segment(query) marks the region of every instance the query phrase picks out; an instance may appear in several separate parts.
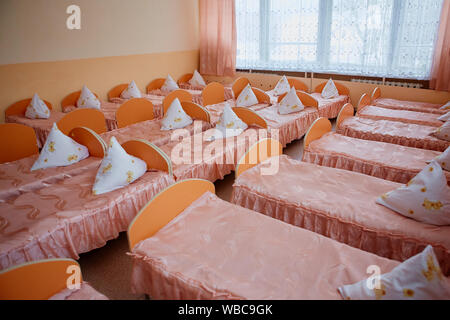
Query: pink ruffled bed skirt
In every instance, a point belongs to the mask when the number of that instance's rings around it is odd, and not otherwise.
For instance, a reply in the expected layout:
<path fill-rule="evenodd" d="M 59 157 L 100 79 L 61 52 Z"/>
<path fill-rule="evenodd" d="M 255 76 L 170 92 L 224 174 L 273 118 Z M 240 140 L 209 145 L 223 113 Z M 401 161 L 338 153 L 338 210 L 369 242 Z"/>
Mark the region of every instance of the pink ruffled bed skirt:
<path fill-rule="evenodd" d="M 49 298 L 49 300 L 110 300 L 106 296 L 102 294 L 97 291 L 91 286 L 86 282 L 82 282 L 79 289 L 74 289 L 72 290 L 67 288 L 61 291 Z"/>
<path fill-rule="evenodd" d="M 379 164 L 365 161 L 336 154 L 326 154 L 313 152 L 306 149 L 305 148 L 302 161 L 324 166 L 351 171 L 357 172 L 390 181 L 406 184 L 419 173 L 419 170 L 410 170 L 393 167 L 386 164 Z M 448 185 L 450 186 L 450 172 L 444 171 L 447 178 Z"/>
<path fill-rule="evenodd" d="M 442 105 L 436 104 L 426 103 L 420 102 L 404 101 L 393 99 L 384 98 L 380 98 L 373 101 L 373 104 L 377 106 L 389 109 L 400 110 L 405 110 L 421 112 L 430 113 L 440 114 L 444 114 L 447 112 L 444 110 L 439 110 Z"/>
<path fill-rule="evenodd" d="M 370 230 L 355 224 L 347 223 L 336 218 L 327 216 L 322 213 L 306 207 L 300 207 L 258 194 L 246 188 L 234 185 L 231 202 L 241 206 L 261 213 L 271 217 L 285 222 L 317 233 L 359 249 L 376 254 L 383 257 L 400 261 L 403 261 L 423 251 L 429 243 L 424 243 L 416 239 L 410 239 L 400 236 L 386 233 L 375 230 Z M 450 275 L 450 252 L 439 245 L 432 245 L 440 264 L 443 272 L 446 276 Z"/>
<path fill-rule="evenodd" d="M 148 183 L 138 183 L 128 186 L 126 192 L 118 190 L 99 196 L 85 205 L 86 211 L 81 214 L 77 214 L 67 218 L 62 217 L 36 222 L 35 232 L 30 231 L 25 226 L 25 230 L 19 231 L 7 236 L 1 236 L 2 240 L 0 244 L 0 270 L 31 261 L 55 258 L 67 258 L 78 259 L 80 254 L 104 246 L 107 241 L 118 237 L 119 233 L 125 231 L 136 214 L 159 192 L 174 182 L 173 178 L 167 175 L 159 175 L 158 181 L 148 181 Z M 83 203 L 82 192 L 80 192 L 80 203 Z M 123 195 L 117 196 L 121 191 Z M 24 231 L 29 235 L 23 235 Z M 152 178 L 151 174 L 147 179 Z M 116 196 L 113 199 L 113 192 Z"/>
<path fill-rule="evenodd" d="M 360 139 L 385 142 L 395 144 L 411 147 L 438 151 L 443 152 L 450 146 L 450 142 L 431 137 L 426 139 L 410 138 L 402 136 L 394 136 L 387 134 L 389 133 L 384 134 L 369 132 L 362 131 L 346 126 L 341 126 L 335 130 L 338 133 L 347 136 Z"/>

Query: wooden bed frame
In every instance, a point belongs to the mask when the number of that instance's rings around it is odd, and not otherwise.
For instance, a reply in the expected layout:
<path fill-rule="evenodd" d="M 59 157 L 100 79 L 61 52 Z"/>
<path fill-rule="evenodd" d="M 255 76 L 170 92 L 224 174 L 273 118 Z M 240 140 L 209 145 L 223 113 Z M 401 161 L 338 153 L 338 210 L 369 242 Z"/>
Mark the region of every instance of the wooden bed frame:
<path fill-rule="evenodd" d="M 37 145 L 37 140 L 35 132 L 32 128 L 25 125 L 13 123 L 0 124 L 0 164 L 3 163 L 14 161 L 40 153 Z"/>
<path fill-rule="evenodd" d="M 18 115 L 25 115 L 27 107 L 28 107 L 32 100 L 30 97 L 29 99 L 27 99 L 21 100 L 9 106 L 5 111 L 5 116 Z M 50 111 L 52 110 L 52 105 L 49 101 L 43 100 L 44 102 L 47 106 Z"/>

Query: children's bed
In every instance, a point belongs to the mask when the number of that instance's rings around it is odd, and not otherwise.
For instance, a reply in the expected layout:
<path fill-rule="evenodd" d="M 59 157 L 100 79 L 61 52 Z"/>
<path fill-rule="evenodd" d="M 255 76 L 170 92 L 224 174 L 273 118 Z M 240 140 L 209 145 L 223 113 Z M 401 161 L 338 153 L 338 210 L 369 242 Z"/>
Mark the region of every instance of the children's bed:
<path fill-rule="evenodd" d="M 194 90 L 201 91 L 207 86 L 194 86 L 189 83 L 189 80 L 192 78 L 193 74 L 191 73 L 190 73 L 182 75 L 177 82 L 180 88 L 186 90 Z M 224 85 L 224 88 L 225 100 L 233 99 L 233 95 L 232 84 L 228 85 Z"/>
<path fill-rule="evenodd" d="M 314 164 L 297 161 L 284 155 L 273 157 L 255 166 L 241 166 L 242 160 L 236 170 L 237 177 L 233 186 L 232 203 L 248 208 L 299 227 L 310 230 L 359 249 L 391 259 L 403 261 L 421 252 L 428 245 L 432 245 L 446 275 L 450 275 L 450 226 L 432 226 L 403 216 L 375 202 L 378 197 L 401 186 L 401 184 L 350 171 L 320 166 Z M 261 175 L 260 170 L 268 165 L 273 166 L 278 165 L 278 171 L 271 175 Z M 249 154 L 254 153 L 258 144 L 249 150 Z"/>
<path fill-rule="evenodd" d="M 163 78 L 158 78 L 153 80 L 148 84 L 146 88 L 147 94 L 148 97 L 151 98 L 159 96 L 166 96 L 171 93 L 162 91 L 161 88 L 166 80 Z M 198 104 L 202 105 L 202 90 L 183 89 L 192 95 L 192 101 Z"/>
<path fill-rule="evenodd" d="M 377 106 L 370 105 L 370 99 L 368 95 L 364 94 L 361 98 L 358 105 L 358 109 L 357 116 L 363 118 L 367 118 L 377 120 L 385 120 L 402 122 L 435 127 L 439 127 L 443 124 L 438 118 L 442 115 L 438 114 L 398 109 L 389 109 Z"/>
<path fill-rule="evenodd" d="M 130 253 L 133 263 L 131 286 L 133 292 L 139 294 L 146 293 L 153 299 L 245 299 L 258 300 L 281 299 L 341 299 L 337 289 L 341 285 L 353 283 L 367 278 L 366 270 L 369 265 L 377 264 L 384 274 L 394 268 L 398 263 L 345 245 L 312 232 L 289 225 L 219 199 L 214 193 L 214 184 L 198 179 L 181 181 L 169 187 L 150 201 L 129 226 L 128 233 Z"/>
<path fill-rule="evenodd" d="M 101 160 L 104 156 L 105 148 L 104 144 L 93 131 L 87 128 L 80 127 L 72 130 L 69 136 L 79 143 L 86 146 L 89 152 L 89 157 L 69 166 L 42 169 L 34 171 L 30 170 L 39 155 L 37 154 L 13 161 L 0 164 L 0 202 L 4 202 L 21 194 L 45 187 L 63 179 L 70 179 L 89 170 L 97 168 L 100 164 Z"/>
<path fill-rule="evenodd" d="M 354 117 L 350 115 L 343 115 L 336 128 L 337 133 L 355 138 L 367 140 L 379 141 L 411 147 L 438 151 L 443 152 L 450 146 L 450 142 L 437 138 L 431 135 L 436 129 L 436 127 L 386 120 L 377 120 L 359 117 L 359 116 Z"/>
<path fill-rule="evenodd" d="M 48 259 L 19 265 L 0 272 L 0 300 L 108 300 L 108 298 L 91 287 L 87 282 L 83 281 L 79 264 L 75 261 L 70 259 Z"/>
<path fill-rule="evenodd" d="M 374 90 L 371 97 L 371 105 L 377 106 L 389 109 L 400 110 L 404 110 L 415 111 L 419 112 L 440 114 L 441 115 L 446 113 L 446 110 L 439 110 L 443 105 L 423 102 L 409 101 L 400 100 L 387 98 L 381 98 L 381 89 L 377 87 Z"/>
<path fill-rule="evenodd" d="M 147 162 L 148 172 L 128 186 L 100 195 L 94 195 L 92 189 L 98 168 L 92 168 L 68 179 L 63 179 L 27 193 L 22 194 L 5 202 L 0 204 L 0 270 L 25 262 L 51 258 L 70 258 L 77 259 L 79 254 L 101 247 L 109 240 L 117 237 L 119 233 L 125 230 L 130 222 L 143 206 L 155 195 L 166 187 L 174 182 L 170 160 L 156 147 L 145 141 L 129 141 L 122 145 L 127 153 L 142 159 Z"/>
<path fill-rule="evenodd" d="M 440 152 L 429 150 L 408 147 L 382 142 L 358 139 L 331 132 L 332 126 L 328 119 L 321 118 L 312 125 L 304 139 L 304 144 L 303 161 L 325 166 L 353 171 L 362 173 L 383 179 L 406 184 L 424 168 L 427 166 L 428 162 L 441 154 Z M 341 113 L 345 111 L 353 114 L 353 107 L 350 105 L 345 105 L 348 110 L 342 109 Z M 447 177 L 447 180 L 450 185 L 450 172 L 444 171 Z"/>
<path fill-rule="evenodd" d="M 321 94 L 326 84 L 326 81 L 317 86 L 311 96 L 317 100 L 319 104 L 319 116 L 324 117 L 330 119 L 338 117 L 339 112 L 344 105 L 350 102 L 349 93 L 350 95 L 349 89 L 345 86 L 335 81 L 336 88 L 338 89 L 339 95 L 338 97 L 330 99 L 324 99 Z"/>

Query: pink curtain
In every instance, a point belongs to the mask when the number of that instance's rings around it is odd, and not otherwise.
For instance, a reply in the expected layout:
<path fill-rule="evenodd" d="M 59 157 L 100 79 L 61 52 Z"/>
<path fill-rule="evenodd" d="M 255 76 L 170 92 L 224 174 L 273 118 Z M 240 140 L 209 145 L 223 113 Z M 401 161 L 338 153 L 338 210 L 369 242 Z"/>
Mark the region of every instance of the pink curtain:
<path fill-rule="evenodd" d="M 236 58 L 237 36 L 236 29 L 235 0 L 199 0 L 200 14 L 200 72 L 204 74 L 226 76 L 233 76 L 236 71 Z"/>
<path fill-rule="evenodd" d="M 436 45 L 430 82 L 430 88 L 441 91 L 450 91 L 450 0 L 445 0 L 441 17 L 438 39 Z"/>

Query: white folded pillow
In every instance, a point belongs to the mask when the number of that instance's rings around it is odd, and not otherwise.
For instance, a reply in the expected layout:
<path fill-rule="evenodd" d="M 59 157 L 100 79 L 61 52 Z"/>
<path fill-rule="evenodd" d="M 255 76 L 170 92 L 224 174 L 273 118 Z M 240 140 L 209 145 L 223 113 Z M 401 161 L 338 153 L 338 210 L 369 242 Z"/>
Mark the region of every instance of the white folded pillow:
<path fill-rule="evenodd" d="M 447 102 L 447 103 L 440 108 L 442 110 L 450 110 L 450 101 Z"/>
<path fill-rule="evenodd" d="M 275 87 L 273 91 L 275 94 L 275 95 L 279 96 L 286 93 L 290 91 L 290 85 L 286 76 L 283 76 L 278 82 Z"/>
<path fill-rule="evenodd" d="M 292 87 L 285 97 L 282 100 L 279 104 L 279 106 L 278 110 L 281 115 L 284 115 L 304 110 L 305 108 L 303 104 L 299 98 L 296 91 L 294 87 Z"/>
<path fill-rule="evenodd" d="M 441 167 L 434 159 L 430 164 L 426 167 L 407 184 L 397 189 L 387 193 L 378 198 L 376 202 L 406 217 L 411 218 L 424 223 L 441 226 L 450 225 L 450 187 L 448 187 L 446 177 Z"/>
<path fill-rule="evenodd" d="M 82 108 L 100 109 L 101 105 L 101 103 L 95 95 L 84 85 L 81 91 L 81 93 L 77 102 L 77 107 Z"/>
<path fill-rule="evenodd" d="M 442 273 L 432 247 L 429 244 L 422 253 L 412 257 L 395 267 L 391 272 L 375 277 L 364 280 L 354 284 L 339 287 L 338 290 L 343 298 L 347 300 L 446 300 L 450 299 L 450 289 L 448 284 Z"/>
<path fill-rule="evenodd" d="M 441 165 L 442 169 L 447 170 L 445 171 L 450 171 L 450 147 L 448 147 L 443 153 L 434 159 L 437 163 Z"/>
<path fill-rule="evenodd" d="M 236 136 L 240 135 L 242 132 L 248 128 L 248 125 L 240 119 L 232 109 L 229 103 L 227 102 L 221 115 L 219 120 L 216 125 L 215 129 L 215 133 L 211 140 L 219 139 Z"/>
<path fill-rule="evenodd" d="M 189 125 L 193 122 L 192 118 L 188 115 L 186 113 L 182 107 L 180 102 L 178 98 L 175 98 L 168 109 L 162 120 L 161 130 L 170 130 L 183 128 Z"/>
<path fill-rule="evenodd" d="M 25 117 L 32 119 L 48 119 L 50 116 L 50 111 L 49 109 L 43 100 L 39 97 L 37 93 L 36 92 L 33 96 L 31 101 L 27 108 L 26 107 Z"/>
<path fill-rule="evenodd" d="M 450 141 L 450 121 L 446 121 L 442 126 L 431 134 L 439 139 L 447 141 Z"/>
<path fill-rule="evenodd" d="M 147 170 L 147 166 L 146 162 L 136 157 L 129 155 L 118 142 L 115 137 L 112 137 L 106 154 L 101 163 L 99 170 L 98 170 L 93 188 L 93 194 L 96 195 L 103 194 L 121 188 L 130 184 L 143 175 L 144 175 Z"/>
<path fill-rule="evenodd" d="M 447 112 L 447 113 L 439 117 L 438 120 L 445 122 L 449 120 L 450 120 L 450 111 Z"/>
<path fill-rule="evenodd" d="M 89 152 L 86 146 L 80 144 L 64 134 L 60 131 L 55 122 L 38 157 L 38 158 L 32 166 L 31 171 L 46 168 L 65 166 L 71 165 L 89 157 Z"/>
<path fill-rule="evenodd" d="M 164 83 L 161 88 L 161 91 L 166 92 L 171 92 L 175 90 L 179 89 L 179 87 L 178 85 L 173 79 L 170 75 L 168 75 Z"/>
<path fill-rule="evenodd" d="M 206 86 L 206 84 L 203 78 L 200 73 L 196 70 L 195 70 L 192 77 L 188 82 L 191 85 L 195 87 L 201 87 Z"/>
<path fill-rule="evenodd" d="M 121 94 L 121 98 L 125 99 L 140 98 L 142 97 L 142 95 L 136 84 L 134 80 L 132 80 L 128 86 Z"/>
<path fill-rule="evenodd" d="M 258 100 L 251 87 L 249 83 L 242 91 L 239 95 L 237 100 L 236 101 L 236 106 L 241 107 L 249 107 L 258 104 Z"/>
<path fill-rule="evenodd" d="M 338 90 L 333 80 L 330 78 L 327 83 L 323 89 L 321 94 L 324 99 L 329 99 L 336 98 L 340 95 L 339 94 Z"/>

